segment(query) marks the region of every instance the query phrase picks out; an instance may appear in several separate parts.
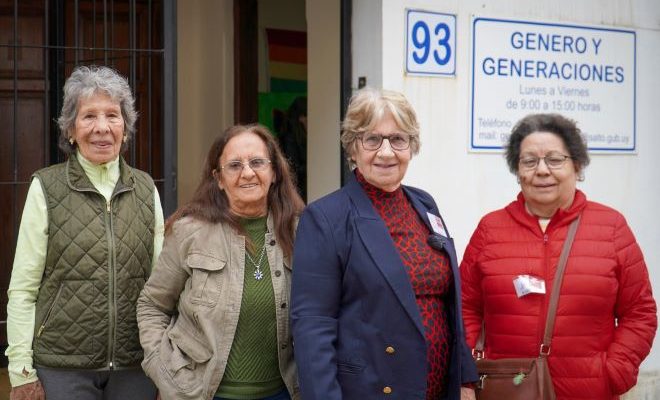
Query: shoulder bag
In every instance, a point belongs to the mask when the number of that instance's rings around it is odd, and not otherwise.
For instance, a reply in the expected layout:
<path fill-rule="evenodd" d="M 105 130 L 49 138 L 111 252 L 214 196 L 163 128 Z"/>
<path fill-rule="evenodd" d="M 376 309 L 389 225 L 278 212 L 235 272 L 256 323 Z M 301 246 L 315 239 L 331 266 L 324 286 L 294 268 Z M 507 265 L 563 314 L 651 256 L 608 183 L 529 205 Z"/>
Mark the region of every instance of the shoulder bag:
<path fill-rule="evenodd" d="M 474 354 L 479 376 L 476 393 L 478 400 L 556 400 L 547 360 L 551 348 L 550 344 L 553 331 L 560 290 L 568 257 L 580 219 L 579 215 L 571 224 L 563 246 L 553 284 L 547 316 L 543 341 L 540 346 L 538 358 L 509 358 L 493 360 L 486 359 L 484 351 L 485 331 L 483 325 L 481 333 L 474 350 Z"/>

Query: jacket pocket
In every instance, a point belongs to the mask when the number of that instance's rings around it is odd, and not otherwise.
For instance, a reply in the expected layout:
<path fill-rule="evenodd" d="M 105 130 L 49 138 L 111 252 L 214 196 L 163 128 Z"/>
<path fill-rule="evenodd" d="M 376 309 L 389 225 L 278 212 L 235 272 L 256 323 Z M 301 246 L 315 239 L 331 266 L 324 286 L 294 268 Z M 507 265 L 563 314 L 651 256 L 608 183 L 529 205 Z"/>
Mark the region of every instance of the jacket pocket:
<path fill-rule="evenodd" d="M 203 379 L 206 365 L 211 357 L 212 353 L 208 345 L 203 344 L 193 336 L 185 333 L 174 324 L 174 327 L 163 336 L 160 347 L 161 369 L 167 378 L 178 391 L 186 393 L 204 386 Z"/>
<path fill-rule="evenodd" d="M 191 285 L 190 289 L 191 293 L 191 302 L 197 304 L 209 307 L 214 307 L 217 303 L 220 297 L 222 290 L 222 286 L 225 279 L 224 272 L 226 261 L 209 254 L 195 253 L 187 255 L 186 262 L 187 266 L 191 269 Z"/>
<path fill-rule="evenodd" d="M 374 393 L 379 393 L 382 387 L 377 392 L 373 381 L 376 378 L 372 370 L 366 372 L 366 362 L 360 358 L 355 358 L 351 357 L 348 359 L 338 359 L 337 364 L 337 373 L 336 377 L 340 387 L 342 388 L 342 394 L 344 399 L 369 399 L 378 398 Z"/>
<path fill-rule="evenodd" d="M 339 360 L 337 363 L 337 372 L 341 374 L 356 374 L 361 373 L 365 369 L 365 365 L 350 361 L 345 361 Z"/>
<path fill-rule="evenodd" d="M 47 355 L 60 355 L 68 357 L 74 355 L 90 355 L 95 354 L 95 350 L 99 351 L 99 332 L 107 328 L 107 323 L 104 319 L 107 314 L 107 299 L 97 298 L 93 282 L 86 280 L 66 280 L 61 282 L 52 302 L 38 327 L 34 340 L 34 349 L 37 353 Z"/>
<path fill-rule="evenodd" d="M 61 283 L 60 284 L 57 291 L 53 301 L 48 309 L 44 318 L 38 330 L 36 337 L 40 338 L 49 321 L 55 307 L 61 295 L 64 285 L 65 284 Z"/>

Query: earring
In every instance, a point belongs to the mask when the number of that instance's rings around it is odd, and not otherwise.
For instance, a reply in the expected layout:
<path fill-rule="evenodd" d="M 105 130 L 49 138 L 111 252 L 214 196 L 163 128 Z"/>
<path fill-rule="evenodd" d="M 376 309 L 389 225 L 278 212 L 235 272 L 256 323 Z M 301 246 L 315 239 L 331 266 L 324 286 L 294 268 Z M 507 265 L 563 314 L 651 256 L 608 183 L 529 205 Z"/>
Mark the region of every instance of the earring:
<path fill-rule="evenodd" d="M 123 138 L 123 143 L 126 143 L 127 141 L 127 135 L 124 135 Z"/>
<path fill-rule="evenodd" d="M 520 176 L 516 176 L 516 180 L 519 185 L 521 182 Z"/>
<path fill-rule="evenodd" d="M 75 144 L 74 143 L 74 141 L 73 137 L 69 137 L 69 138 L 68 140 L 71 145 Z"/>

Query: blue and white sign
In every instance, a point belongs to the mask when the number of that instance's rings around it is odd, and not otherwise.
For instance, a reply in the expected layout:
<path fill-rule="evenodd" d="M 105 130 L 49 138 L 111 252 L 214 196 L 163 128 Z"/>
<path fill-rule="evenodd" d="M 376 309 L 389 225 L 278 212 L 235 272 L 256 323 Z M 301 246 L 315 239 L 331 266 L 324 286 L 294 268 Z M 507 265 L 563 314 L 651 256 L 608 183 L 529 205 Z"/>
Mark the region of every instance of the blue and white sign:
<path fill-rule="evenodd" d="M 501 150 L 516 122 L 529 113 L 560 113 L 576 121 L 586 139 L 590 150 L 598 152 L 636 152 L 636 125 L 636 35 L 634 31 L 619 29 L 482 18 L 474 18 L 473 23 L 471 118 L 470 150 Z"/>
<path fill-rule="evenodd" d="M 451 76 L 455 75 L 456 55 L 456 15 L 408 9 L 406 13 L 406 74 L 411 75 L 430 75 Z"/>

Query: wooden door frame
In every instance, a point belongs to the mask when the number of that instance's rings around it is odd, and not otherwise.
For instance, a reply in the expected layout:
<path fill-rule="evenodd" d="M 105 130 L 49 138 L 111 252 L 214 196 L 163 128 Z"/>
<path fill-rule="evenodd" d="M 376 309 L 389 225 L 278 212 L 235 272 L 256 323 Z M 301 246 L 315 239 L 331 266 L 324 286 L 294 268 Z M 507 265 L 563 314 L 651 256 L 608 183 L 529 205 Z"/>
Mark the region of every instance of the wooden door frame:
<path fill-rule="evenodd" d="M 253 123 L 258 122 L 258 7 L 257 0 L 234 0 L 233 5 L 234 33 L 234 123 L 239 124 Z"/>
<path fill-rule="evenodd" d="M 341 84 L 340 93 L 340 121 L 344 120 L 345 115 L 352 93 L 352 0 L 340 0 L 340 22 L 341 26 L 340 31 L 340 80 Z M 353 171 L 350 169 L 346 160 L 347 158 L 342 147 L 340 150 L 340 183 L 342 187 L 349 181 Z"/>

